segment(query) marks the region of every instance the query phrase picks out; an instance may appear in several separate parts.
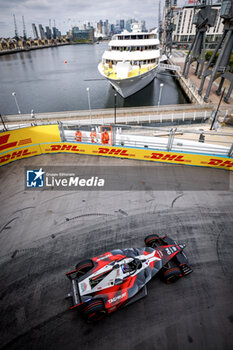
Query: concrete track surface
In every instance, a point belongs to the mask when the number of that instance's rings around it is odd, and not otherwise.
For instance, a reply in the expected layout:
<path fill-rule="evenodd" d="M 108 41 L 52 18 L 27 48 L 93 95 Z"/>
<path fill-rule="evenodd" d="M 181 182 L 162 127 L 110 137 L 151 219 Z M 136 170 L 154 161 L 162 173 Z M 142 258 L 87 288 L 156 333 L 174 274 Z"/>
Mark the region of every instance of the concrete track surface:
<path fill-rule="evenodd" d="M 58 154 L 41 156 L 15 162 L 0 169 L 1 178 L 0 279 L 0 347 L 4 349 L 76 349 L 80 350 L 131 349 L 139 350 L 166 349 L 225 349 L 233 349 L 233 310 L 232 289 L 233 271 L 232 267 L 233 257 L 232 229 L 233 225 L 233 200 L 232 191 L 154 191 L 148 190 L 135 192 L 25 191 L 25 165 L 36 169 L 38 165 L 75 165 L 132 165 L 132 161 L 127 160 Z M 70 290 L 69 280 L 65 277 L 65 273 L 73 268 L 80 260 L 103 253 L 114 248 L 135 247 L 143 246 L 145 236 L 154 233 L 168 234 L 179 241 L 187 244 L 186 253 L 195 272 L 172 285 L 166 285 L 156 278 L 149 283 L 147 297 L 113 314 L 96 324 L 87 324 L 76 310 L 69 310 L 70 300 L 63 299 Z M 174 171 L 174 182 L 179 182 L 179 178 L 175 178 L 174 165 L 163 165 L 164 175 L 160 182 L 166 181 L 166 173 Z M 150 166 L 161 167 L 158 163 Z M 133 162 L 139 166 L 142 162 Z"/>

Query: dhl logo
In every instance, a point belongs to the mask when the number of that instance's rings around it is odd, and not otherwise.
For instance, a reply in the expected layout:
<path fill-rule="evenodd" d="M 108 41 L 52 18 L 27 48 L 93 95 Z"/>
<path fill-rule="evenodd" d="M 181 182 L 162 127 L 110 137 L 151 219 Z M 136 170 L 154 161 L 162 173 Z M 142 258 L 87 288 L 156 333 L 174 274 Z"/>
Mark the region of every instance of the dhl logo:
<path fill-rule="evenodd" d="M 10 160 L 10 161 L 20 158 L 35 154 L 36 153 L 37 153 L 36 151 L 32 152 L 28 152 L 30 151 L 27 149 L 23 149 L 25 150 L 16 151 L 9 154 L 7 154 L 3 156 L 0 157 L 0 164 L 6 162 Z"/>
<path fill-rule="evenodd" d="M 163 153 L 152 153 L 150 157 L 148 158 L 152 159 L 161 160 L 172 161 L 187 162 L 191 162 L 188 160 L 184 159 L 184 156 L 175 154 L 176 155 L 172 154 L 173 155 L 169 154 L 164 155 Z"/>
<path fill-rule="evenodd" d="M 189 159 L 190 160 L 184 159 L 184 156 L 175 154 L 168 154 L 164 155 L 163 153 L 152 153 L 152 155 L 150 157 L 146 156 L 145 158 L 160 160 L 171 161 L 179 162 L 192 163 L 192 161 L 193 160 Z M 210 158 L 209 161 L 205 162 L 200 162 L 200 164 L 211 165 L 217 167 L 215 166 L 225 167 L 229 167 L 229 168 L 233 167 L 233 161 L 228 161 L 230 160 L 225 161 L 223 160 Z"/>
<path fill-rule="evenodd" d="M 24 139 L 17 141 L 12 142 L 8 142 L 9 140 L 10 134 L 5 134 L 7 135 L 0 136 L 0 151 L 1 151 L 18 146 L 22 146 L 23 145 L 32 143 L 32 142 L 31 138 Z"/>
<path fill-rule="evenodd" d="M 62 145 L 51 145 L 50 147 L 50 151 L 64 151 L 79 152 L 84 150 L 80 150 L 77 145 L 68 145 L 64 144 Z"/>
<path fill-rule="evenodd" d="M 127 150 L 121 149 L 112 149 L 100 147 L 97 151 L 93 151 L 93 153 L 100 154 L 118 155 L 123 156 L 136 156 L 133 154 L 129 154 Z M 81 149 L 79 149 L 77 145 L 68 145 L 65 144 L 61 145 L 51 145 L 50 147 L 50 151 L 62 151 L 79 152 L 85 152 L 85 150 Z"/>
<path fill-rule="evenodd" d="M 230 160 L 225 161 L 218 159 L 211 158 L 207 164 L 210 165 L 215 166 L 226 167 L 230 168 L 233 167 L 233 161 L 228 161 Z M 204 165 L 204 162 L 203 163 Z"/>
<path fill-rule="evenodd" d="M 100 147 L 97 152 L 93 152 L 95 153 L 102 154 L 115 155 L 126 156 L 133 157 L 136 155 L 134 154 L 130 154 L 129 155 L 128 150 L 122 149 L 112 149 Z"/>

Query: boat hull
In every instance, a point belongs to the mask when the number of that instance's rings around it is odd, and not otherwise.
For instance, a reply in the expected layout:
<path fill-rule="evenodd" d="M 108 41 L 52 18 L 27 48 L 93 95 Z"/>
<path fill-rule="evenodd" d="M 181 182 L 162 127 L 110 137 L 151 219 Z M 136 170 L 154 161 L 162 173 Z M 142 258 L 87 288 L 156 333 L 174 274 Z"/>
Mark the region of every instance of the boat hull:
<path fill-rule="evenodd" d="M 119 94 L 124 98 L 126 98 L 134 94 L 142 89 L 150 83 L 155 77 L 158 66 L 157 66 L 145 73 L 131 78 L 123 79 L 111 79 L 102 74 L 101 70 L 99 69 L 100 73 L 106 78 Z"/>

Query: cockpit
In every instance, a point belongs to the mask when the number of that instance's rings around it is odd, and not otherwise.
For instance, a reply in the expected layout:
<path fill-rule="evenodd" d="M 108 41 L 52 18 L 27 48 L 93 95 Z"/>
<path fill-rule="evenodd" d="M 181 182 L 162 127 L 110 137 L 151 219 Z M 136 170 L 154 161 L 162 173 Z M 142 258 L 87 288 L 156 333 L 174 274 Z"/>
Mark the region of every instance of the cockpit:
<path fill-rule="evenodd" d="M 133 259 L 133 260 L 127 263 L 121 265 L 122 272 L 125 273 L 130 273 L 135 271 L 141 268 L 142 266 L 142 264 L 140 260 L 138 259 Z"/>

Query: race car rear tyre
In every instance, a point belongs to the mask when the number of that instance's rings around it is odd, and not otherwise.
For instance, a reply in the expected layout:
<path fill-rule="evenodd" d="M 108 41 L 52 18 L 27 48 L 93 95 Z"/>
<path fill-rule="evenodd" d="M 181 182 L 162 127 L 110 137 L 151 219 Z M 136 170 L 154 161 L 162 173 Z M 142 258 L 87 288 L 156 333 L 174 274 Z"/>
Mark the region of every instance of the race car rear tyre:
<path fill-rule="evenodd" d="M 85 307 L 83 311 L 85 319 L 90 323 L 93 322 L 101 320 L 106 314 L 106 309 L 105 309 L 103 301 L 100 299 L 94 299 L 90 301 L 89 301 Z"/>
<path fill-rule="evenodd" d="M 85 260 L 83 261 L 82 261 L 76 265 L 77 274 L 77 278 L 82 276 L 86 274 L 88 271 L 92 269 L 94 265 L 92 260 Z"/>
<path fill-rule="evenodd" d="M 158 235 L 154 234 L 155 235 L 150 235 L 148 236 L 144 239 L 146 246 L 150 247 L 155 248 L 159 246 L 161 241 L 160 242 L 160 237 Z"/>
<path fill-rule="evenodd" d="M 182 275 L 181 271 L 179 267 L 173 267 L 168 269 L 163 272 L 163 278 L 166 283 L 171 284 L 169 283 L 174 283 L 179 279 L 183 276 Z"/>

